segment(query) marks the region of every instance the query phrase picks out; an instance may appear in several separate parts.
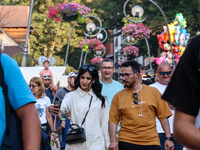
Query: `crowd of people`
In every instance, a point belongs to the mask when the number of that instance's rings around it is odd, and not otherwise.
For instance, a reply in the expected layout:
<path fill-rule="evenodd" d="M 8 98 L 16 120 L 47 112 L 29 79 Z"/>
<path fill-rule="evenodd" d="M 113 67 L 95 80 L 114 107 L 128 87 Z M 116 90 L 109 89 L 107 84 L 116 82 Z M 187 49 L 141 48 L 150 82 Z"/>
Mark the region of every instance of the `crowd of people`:
<path fill-rule="evenodd" d="M 195 119 L 198 114 L 200 105 L 199 98 L 199 87 L 200 89 L 199 78 L 200 59 L 199 51 L 200 47 L 199 42 L 200 36 L 196 36 L 188 45 L 185 52 L 180 60 L 174 73 L 170 64 L 166 62 L 161 63 L 156 70 L 157 78 L 155 83 L 146 85 L 142 80 L 142 74 L 143 72 L 141 64 L 133 60 L 124 62 L 121 66 L 121 71 L 120 75 L 124 84 L 122 84 L 112 79 L 115 68 L 113 60 L 106 58 L 100 63 L 99 72 L 92 64 L 82 65 L 77 72 L 71 72 L 68 76 L 68 86 L 59 89 L 59 84 L 53 85 L 53 74 L 49 69 L 49 64 L 48 60 L 44 60 L 44 69 L 39 73 L 41 77 L 33 77 L 29 83 L 29 89 L 15 61 L 5 54 L 1 54 L 1 65 L 4 72 L 4 78 L 5 82 L 8 87 L 8 95 L 12 106 L 22 123 L 23 141 L 23 146 L 25 150 L 37 150 L 41 149 L 40 140 L 40 128 L 50 135 L 53 133 L 60 143 L 60 150 L 124 150 L 183 150 L 183 145 L 195 149 L 199 149 L 200 133 L 199 129 L 195 125 Z M 85 136 L 84 141 L 72 142 L 66 144 L 66 140 L 68 131 L 73 129 L 72 124 L 82 128 Z M 5 113 L 4 101 L 0 101 L 0 127 L 1 131 L 5 131 L 6 126 L 5 122 L 6 118 Z M 4 132 L 0 132 L 0 145 L 3 144 Z M 0 89 L 0 96 L 4 100 L 2 91 Z"/>

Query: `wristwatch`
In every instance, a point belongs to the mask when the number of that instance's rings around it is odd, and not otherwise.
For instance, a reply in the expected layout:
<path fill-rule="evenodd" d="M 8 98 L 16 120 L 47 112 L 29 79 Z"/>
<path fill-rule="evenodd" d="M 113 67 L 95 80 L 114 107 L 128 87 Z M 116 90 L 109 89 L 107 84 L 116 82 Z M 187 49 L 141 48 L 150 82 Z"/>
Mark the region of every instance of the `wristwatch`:
<path fill-rule="evenodd" d="M 173 137 L 166 137 L 166 141 L 167 140 L 173 141 Z"/>

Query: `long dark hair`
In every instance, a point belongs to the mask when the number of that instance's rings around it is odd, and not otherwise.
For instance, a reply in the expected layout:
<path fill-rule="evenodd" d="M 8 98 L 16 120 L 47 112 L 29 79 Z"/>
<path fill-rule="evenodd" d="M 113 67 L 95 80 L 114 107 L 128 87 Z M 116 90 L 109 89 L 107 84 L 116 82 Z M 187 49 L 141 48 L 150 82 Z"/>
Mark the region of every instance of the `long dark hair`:
<path fill-rule="evenodd" d="M 89 73 L 92 77 L 91 83 L 94 78 L 95 82 L 91 84 L 93 85 L 91 87 L 96 96 L 102 101 L 101 107 L 105 107 L 105 99 L 104 95 L 103 97 L 101 93 L 102 89 L 102 85 L 99 81 L 99 78 L 98 73 L 96 69 L 93 65 L 89 64 L 85 65 L 82 65 L 78 72 L 78 75 L 75 80 L 75 89 L 78 89 L 76 88 L 81 87 L 80 84 L 80 76 L 86 72 L 90 72 Z"/>

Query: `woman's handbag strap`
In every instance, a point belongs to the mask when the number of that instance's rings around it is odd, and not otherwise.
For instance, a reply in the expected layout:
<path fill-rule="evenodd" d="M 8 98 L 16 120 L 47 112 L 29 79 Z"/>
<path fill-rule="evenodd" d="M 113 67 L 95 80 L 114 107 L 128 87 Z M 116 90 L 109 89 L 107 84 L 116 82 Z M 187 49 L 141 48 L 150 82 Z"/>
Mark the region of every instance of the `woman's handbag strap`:
<path fill-rule="evenodd" d="M 87 111 L 85 116 L 82 122 L 81 127 L 84 123 L 86 118 L 90 108 L 93 96 L 91 96 L 90 103 L 89 102 L 89 107 L 88 111 Z"/>

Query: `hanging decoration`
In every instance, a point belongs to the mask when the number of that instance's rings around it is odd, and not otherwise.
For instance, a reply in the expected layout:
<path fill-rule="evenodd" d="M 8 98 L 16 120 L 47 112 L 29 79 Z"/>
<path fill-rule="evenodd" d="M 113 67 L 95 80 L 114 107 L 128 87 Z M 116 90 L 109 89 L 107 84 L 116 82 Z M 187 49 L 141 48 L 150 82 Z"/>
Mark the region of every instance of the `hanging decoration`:
<path fill-rule="evenodd" d="M 48 8 L 49 12 L 49 13 L 46 14 L 48 18 L 54 19 L 54 20 L 59 22 L 60 21 L 64 21 L 62 20 L 68 21 L 72 21 L 76 20 L 80 23 L 83 23 L 84 21 L 83 15 L 89 14 L 91 11 L 91 9 L 81 4 L 77 3 L 73 3 L 69 2 L 70 3 L 65 3 L 61 4 L 59 3 L 55 5 L 51 6 Z"/>
<path fill-rule="evenodd" d="M 167 28 L 166 26 L 162 27 L 164 28 L 164 32 L 160 33 L 162 34 L 157 35 L 158 43 L 160 47 L 163 51 L 160 58 L 156 58 L 152 59 L 155 60 L 158 65 L 163 62 L 167 62 L 172 63 L 172 55 L 170 46 L 169 41 L 169 36 L 170 36 L 172 44 L 172 47 L 174 55 L 175 61 L 179 60 L 185 50 L 186 47 L 188 43 L 188 41 L 190 37 L 190 33 L 187 33 L 186 26 L 187 28 L 187 23 L 185 18 L 183 17 L 182 13 L 177 13 L 175 18 L 170 25 L 169 23 L 168 26 L 170 35 L 168 35 Z"/>
<path fill-rule="evenodd" d="M 150 38 L 150 31 L 149 27 L 145 27 L 142 23 L 137 24 L 133 23 L 134 24 L 129 24 L 122 28 L 122 33 L 130 39 L 131 37 L 131 41 L 136 41 L 141 40 L 145 38 Z"/>
<path fill-rule="evenodd" d="M 91 61 L 90 59 L 91 64 L 98 64 L 102 62 L 103 60 L 103 58 L 101 57 L 97 57 L 93 58 Z"/>
<path fill-rule="evenodd" d="M 81 41 L 79 45 L 84 49 L 82 50 L 86 52 L 89 48 L 90 49 L 98 51 L 104 51 L 102 50 L 106 49 L 102 42 L 98 39 L 94 38 L 95 39 L 85 39 Z"/>
<path fill-rule="evenodd" d="M 123 51 L 125 55 L 128 54 L 126 55 L 131 55 L 137 57 L 139 54 L 139 48 L 135 46 L 127 46 L 123 48 Z"/>

